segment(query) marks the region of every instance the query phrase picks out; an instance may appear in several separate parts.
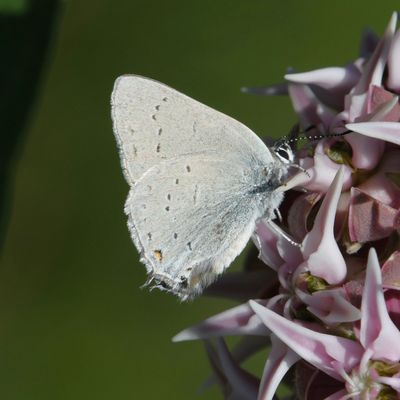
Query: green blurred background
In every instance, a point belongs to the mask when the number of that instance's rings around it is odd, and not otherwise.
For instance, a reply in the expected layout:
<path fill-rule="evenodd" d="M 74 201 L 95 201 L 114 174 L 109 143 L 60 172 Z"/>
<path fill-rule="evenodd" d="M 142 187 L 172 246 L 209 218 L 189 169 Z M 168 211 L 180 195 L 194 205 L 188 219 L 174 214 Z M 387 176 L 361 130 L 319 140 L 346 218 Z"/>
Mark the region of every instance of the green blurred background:
<path fill-rule="evenodd" d="M 0 121 L 5 121 L 12 114 L 14 123 L 1 130 L 4 169 L 8 174 L 5 231 L 0 270 L 0 397 L 7 400 L 84 399 L 189 399 L 198 397 L 197 389 L 210 370 L 201 343 L 172 344 L 170 338 L 181 329 L 230 306 L 233 302 L 201 298 L 183 305 L 170 295 L 138 289 L 145 279 L 145 269 L 140 264 L 127 230 L 123 207 L 128 188 L 122 176 L 111 127 L 109 99 L 115 77 L 125 73 L 134 73 L 154 78 L 240 120 L 261 135 L 284 135 L 296 120 L 288 99 L 259 97 L 241 94 L 238 88 L 280 82 L 287 66 L 302 71 L 323 66 L 343 65 L 357 56 L 360 32 L 367 26 L 382 33 L 398 1 L 353 0 L 349 2 L 240 0 L 152 0 L 70 0 L 62 2 L 25 0 L 0 0 L 0 24 L 11 17 L 23 19 L 35 2 L 54 9 L 45 19 L 43 10 L 38 14 L 39 26 L 49 26 L 48 34 L 23 51 L 28 60 L 38 57 L 35 69 L 23 61 L 25 68 L 15 69 L 10 63 L 16 60 L 4 53 L 1 58 L 4 83 L 12 78 L 19 84 L 32 71 L 38 85 L 18 84 L 12 91 L 19 101 L 9 102 L 10 92 L 2 83 Z M 3 48 L 18 50 L 22 43 L 10 28 L 0 39 Z M 252 371 L 261 373 L 263 355 L 250 364 Z M 204 393 L 203 398 L 220 399 L 220 392 L 215 388 Z"/>

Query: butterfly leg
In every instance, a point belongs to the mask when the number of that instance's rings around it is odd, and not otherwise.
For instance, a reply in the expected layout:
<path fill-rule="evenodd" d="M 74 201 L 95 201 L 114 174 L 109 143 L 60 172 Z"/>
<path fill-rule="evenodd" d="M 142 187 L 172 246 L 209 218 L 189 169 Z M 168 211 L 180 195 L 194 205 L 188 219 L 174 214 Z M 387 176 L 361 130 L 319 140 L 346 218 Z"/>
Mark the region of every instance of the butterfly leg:
<path fill-rule="evenodd" d="M 296 247 L 301 247 L 301 244 L 294 241 L 282 228 L 271 220 L 270 219 L 266 221 L 272 230 L 276 232 L 277 234 L 281 236 L 291 244 Z"/>

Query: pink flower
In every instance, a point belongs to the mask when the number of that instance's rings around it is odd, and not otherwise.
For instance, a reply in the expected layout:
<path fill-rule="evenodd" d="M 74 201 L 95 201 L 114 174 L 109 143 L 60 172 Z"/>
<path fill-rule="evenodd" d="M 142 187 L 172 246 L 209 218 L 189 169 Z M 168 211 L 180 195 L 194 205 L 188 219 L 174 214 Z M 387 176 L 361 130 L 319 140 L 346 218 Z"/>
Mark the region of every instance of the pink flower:
<path fill-rule="evenodd" d="M 288 94 L 299 119 L 299 126 L 306 134 L 297 133 L 298 139 L 305 135 L 310 136 L 310 141 L 296 151 L 296 163 L 305 170 L 294 174 L 280 190 L 287 192 L 281 208 L 282 220 L 278 222 L 286 237 L 280 234 L 266 221 L 258 221 L 253 237 L 259 252 L 259 260 L 250 257 L 243 271 L 225 275 L 207 290 L 208 294 L 232 298 L 244 302 L 183 331 L 174 337 L 174 341 L 204 339 L 215 377 L 207 382 L 219 381 L 226 398 L 236 398 L 266 400 L 276 398 L 276 390 L 291 372 L 296 372 L 295 397 L 307 400 L 332 400 L 336 399 L 377 400 L 400 398 L 400 178 L 400 108 L 398 97 L 400 90 L 400 33 L 396 32 L 397 16 L 394 12 L 381 40 L 369 32 L 364 35 L 359 57 L 344 67 L 330 67 L 308 72 L 286 74 L 286 83 L 245 91 L 265 95 Z M 239 364 L 267 345 L 271 348 L 260 379 L 249 374 Z M 244 338 L 230 351 L 221 337 L 238 334 Z"/>
<path fill-rule="evenodd" d="M 385 392 L 400 395 L 400 331 L 390 319 L 385 303 L 380 267 L 375 250 L 371 248 L 369 255 L 362 301 L 360 327 L 356 340 L 314 331 L 279 315 L 250 299 L 250 304 L 254 311 L 269 329 L 296 354 L 319 370 L 339 381 L 343 381 L 344 387 L 327 398 L 378 399 L 380 393 Z"/>

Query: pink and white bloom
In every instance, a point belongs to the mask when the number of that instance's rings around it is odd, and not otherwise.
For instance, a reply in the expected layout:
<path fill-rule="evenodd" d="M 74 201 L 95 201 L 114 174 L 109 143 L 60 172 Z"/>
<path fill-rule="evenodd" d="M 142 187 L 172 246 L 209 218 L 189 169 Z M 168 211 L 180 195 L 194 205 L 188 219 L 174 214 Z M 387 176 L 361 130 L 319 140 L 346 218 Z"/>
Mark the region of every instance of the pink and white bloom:
<path fill-rule="evenodd" d="M 259 260 L 250 257 L 243 271 L 225 275 L 207 290 L 207 294 L 228 297 L 243 303 L 183 331 L 174 337 L 174 341 L 206 339 L 206 348 L 215 376 L 208 383 L 218 380 L 226 399 L 277 400 L 276 389 L 293 372 L 296 378 L 293 398 L 308 400 L 385 400 L 400 399 L 400 111 L 400 31 L 396 31 L 398 13 L 394 13 L 381 39 L 369 32 L 363 35 L 360 55 L 345 67 L 329 67 L 307 72 L 285 74 L 286 83 L 245 91 L 265 95 L 288 94 L 298 116 L 300 129 L 313 138 L 296 152 L 296 163 L 305 170 L 294 174 L 285 185 L 286 196 L 281 208 L 282 220 L 278 222 L 286 237 L 279 234 L 264 221 L 258 221 L 253 237 L 259 252 Z M 239 364 L 268 345 L 271 349 L 259 379 L 246 372 Z M 231 335 L 244 336 L 234 349 L 229 350 L 221 337 Z"/>
<path fill-rule="evenodd" d="M 343 382 L 344 387 L 325 399 L 379 399 L 380 393 L 389 393 L 393 396 L 400 396 L 400 331 L 390 318 L 385 302 L 380 266 L 375 249 L 371 249 L 369 253 L 366 276 L 362 298 L 360 327 L 357 333 L 357 340 L 351 339 L 314 331 L 286 318 L 251 300 L 250 305 L 266 326 L 296 354 L 319 370 L 339 381 Z"/>

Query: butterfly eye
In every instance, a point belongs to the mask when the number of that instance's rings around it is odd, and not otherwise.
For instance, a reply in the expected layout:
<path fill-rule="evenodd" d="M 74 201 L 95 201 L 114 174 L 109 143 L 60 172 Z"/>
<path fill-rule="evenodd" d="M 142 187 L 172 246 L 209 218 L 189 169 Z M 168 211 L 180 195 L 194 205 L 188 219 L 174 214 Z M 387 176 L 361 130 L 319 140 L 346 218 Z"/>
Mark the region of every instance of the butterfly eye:
<path fill-rule="evenodd" d="M 283 162 L 288 163 L 293 162 L 293 153 L 289 146 L 287 145 L 281 145 L 280 147 L 276 148 L 275 153 Z"/>
<path fill-rule="evenodd" d="M 278 149 L 277 152 L 281 157 L 287 160 L 289 160 L 289 155 L 287 151 L 283 149 Z"/>

